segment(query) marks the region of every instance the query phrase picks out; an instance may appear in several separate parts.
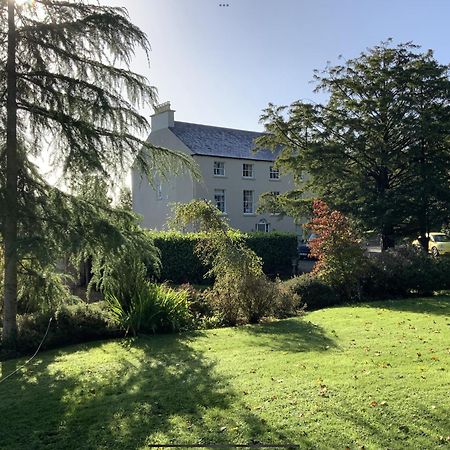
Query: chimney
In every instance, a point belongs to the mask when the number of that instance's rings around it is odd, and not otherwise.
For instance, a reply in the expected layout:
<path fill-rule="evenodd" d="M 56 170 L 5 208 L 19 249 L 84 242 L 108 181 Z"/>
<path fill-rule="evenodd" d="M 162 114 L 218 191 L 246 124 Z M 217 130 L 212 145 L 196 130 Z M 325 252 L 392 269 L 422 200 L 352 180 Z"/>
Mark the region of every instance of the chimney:
<path fill-rule="evenodd" d="M 175 111 L 171 109 L 170 102 L 165 102 L 165 103 L 153 106 L 154 110 L 154 114 L 151 117 L 151 126 L 152 132 L 155 131 L 168 128 L 174 126 L 174 113 Z"/>

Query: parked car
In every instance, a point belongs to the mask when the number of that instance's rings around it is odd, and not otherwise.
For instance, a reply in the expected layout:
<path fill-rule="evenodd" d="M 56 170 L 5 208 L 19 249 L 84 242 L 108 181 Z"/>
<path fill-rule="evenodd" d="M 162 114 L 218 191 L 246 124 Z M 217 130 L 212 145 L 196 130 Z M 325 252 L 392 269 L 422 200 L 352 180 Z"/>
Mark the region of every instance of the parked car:
<path fill-rule="evenodd" d="M 428 248 L 428 252 L 432 254 L 433 256 L 437 256 L 446 254 L 450 254 L 450 237 L 444 233 L 440 232 L 430 232 L 428 236 L 429 237 Z M 413 245 L 420 247 L 420 242 L 421 236 L 419 238 L 413 241 Z"/>
<path fill-rule="evenodd" d="M 298 245 L 297 250 L 298 248 L 298 253 L 299 259 L 315 259 L 310 256 L 310 242 L 314 239 L 318 237 L 317 234 L 312 233 L 307 239 L 303 239 Z"/>

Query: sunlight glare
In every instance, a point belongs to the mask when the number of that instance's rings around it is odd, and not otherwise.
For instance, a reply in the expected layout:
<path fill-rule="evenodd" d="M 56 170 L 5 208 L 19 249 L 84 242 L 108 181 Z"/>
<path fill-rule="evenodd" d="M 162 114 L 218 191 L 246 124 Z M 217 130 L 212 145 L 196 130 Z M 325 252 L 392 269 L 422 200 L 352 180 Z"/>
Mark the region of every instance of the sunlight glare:
<path fill-rule="evenodd" d="M 20 6 L 34 6 L 35 2 L 35 0 L 15 0 L 16 4 Z"/>

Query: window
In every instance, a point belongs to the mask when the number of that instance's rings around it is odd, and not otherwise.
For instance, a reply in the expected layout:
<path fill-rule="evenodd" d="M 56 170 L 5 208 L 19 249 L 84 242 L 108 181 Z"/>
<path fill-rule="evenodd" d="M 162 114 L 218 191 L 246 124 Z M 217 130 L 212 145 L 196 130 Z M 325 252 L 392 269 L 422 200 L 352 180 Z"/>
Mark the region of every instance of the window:
<path fill-rule="evenodd" d="M 243 193 L 243 213 L 246 214 L 251 214 L 254 212 L 253 205 L 253 191 L 249 190 L 244 190 Z"/>
<path fill-rule="evenodd" d="M 242 176 L 245 178 L 253 178 L 253 164 L 248 164 L 244 163 L 243 166 L 243 171 Z"/>
<path fill-rule="evenodd" d="M 214 161 L 214 176 L 224 176 L 225 174 L 224 162 L 216 161 Z"/>
<path fill-rule="evenodd" d="M 275 168 L 274 166 L 270 166 L 270 170 L 269 177 L 271 180 L 279 180 L 280 176 L 279 169 Z"/>
<path fill-rule="evenodd" d="M 259 232 L 270 232 L 270 223 L 266 223 L 268 222 L 264 219 L 261 219 L 256 225 L 256 231 Z"/>
<path fill-rule="evenodd" d="M 214 201 L 216 206 L 222 213 L 226 213 L 225 194 L 225 190 L 221 189 L 216 189 L 214 192 Z"/>

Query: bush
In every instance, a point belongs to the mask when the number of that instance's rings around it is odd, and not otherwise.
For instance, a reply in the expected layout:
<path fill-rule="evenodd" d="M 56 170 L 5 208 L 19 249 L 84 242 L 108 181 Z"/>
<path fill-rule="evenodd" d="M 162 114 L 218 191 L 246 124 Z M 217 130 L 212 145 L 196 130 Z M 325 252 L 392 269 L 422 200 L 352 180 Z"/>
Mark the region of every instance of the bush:
<path fill-rule="evenodd" d="M 249 233 L 244 236 L 244 241 L 248 247 L 254 251 L 262 260 L 264 273 L 271 276 L 291 276 L 292 272 L 292 259 L 297 258 L 297 236 L 294 234 L 283 233 L 279 232 L 263 233 Z"/>
<path fill-rule="evenodd" d="M 426 254 L 422 250 L 410 245 L 396 247 L 369 259 L 369 263 L 361 281 L 363 295 L 370 298 L 382 299 L 390 297 L 406 297 L 412 295 L 429 295 L 436 291 L 450 288 L 450 262 L 448 258 L 434 258 Z"/>
<path fill-rule="evenodd" d="M 161 255 L 161 275 L 157 277 L 159 281 L 169 281 L 177 284 L 186 283 L 200 284 L 205 283 L 205 276 L 210 267 L 204 265 L 195 251 L 196 246 L 206 239 L 206 233 L 154 232 L 150 232 L 156 246 L 159 250 Z M 262 259 L 265 274 L 286 276 L 292 273 L 292 258 L 297 257 L 297 239 L 294 234 L 276 233 L 250 233 L 241 235 L 244 243 Z"/>
<path fill-rule="evenodd" d="M 328 285 L 311 274 L 304 274 L 283 282 L 289 291 L 298 296 L 299 300 L 304 306 L 306 309 L 311 310 L 319 309 L 334 305 L 341 303 L 341 299 L 333 288 Z"/>
<path fill-rule="evenodd" d="M 360 279 L 366 271 L 367 258 L 365 257 L 363 249 L 355 237 L 357 235 L 350 221 L 340 212 L 329 208 L 326 203 L 320 200 L 315 200 L 313 204 L 313 216 L 306 227 L 318 236 L 310 242 L 311 251 L 310 255 L 317 259 L 312 273 L 336 291 L 342 299 L 349 300 L 361 297 Z"/>
<path fill-rule="evenodd" d="M 145 281 L 133 294 L 131 298 L 121 299 L 109 292 L 106 296 L 106 301 L 114 317 L 126 333 L 130 332 L 134 335 L 141 333 L 149 333 L 173 331 L 177 331 L 191 327 L 193 322 L 189 308 L 188 295 L 187 291 L 181 290 L 175 290 L 163 285 L 158 285 Z"/>
<path fill-rule="evenodd" d="M 149 232 L 154 239 L 155 246 L 159 249 L 161 257 L 161 271 L 160 276 L 156 278 L 160 281 L 169 281 L 177 284 L 186 283 L 193 283 L 200 284 L 205 282 L 205 275 L 208 270 L 202 263 L 195 251 L 196 244 L 200 242 L 203 236 L 199 233 L 160 232 Z"/>
<path fill-rule="evenodd" d="M 300 298 L 297 293 L 290 289 L 286 282 L 283 282 L 278 279 L 274 281 L 274 286 L 276 293 L 272 307 L 272 313 L 274 317 L 282 319 L 298 315 L 302 313 L 304 309 Z"/>
<path fill-rule="evenodd" d="M 80 304 L 59 306 L 55 313 L 47 312 L 40 312 L 18 316 L 18 329 L 17 352 L 21 354 L 29 354 L 34 352 L 37 348 L 45 334 L 50 318 L 52 319 L 48 335 L 41 349 L 47 349 L 101 339 L 118 337 L 122 334 L 117 323 L 104 302 L 89 304 L 80 302 Z"/>

